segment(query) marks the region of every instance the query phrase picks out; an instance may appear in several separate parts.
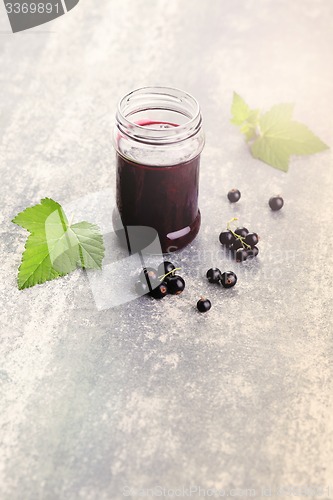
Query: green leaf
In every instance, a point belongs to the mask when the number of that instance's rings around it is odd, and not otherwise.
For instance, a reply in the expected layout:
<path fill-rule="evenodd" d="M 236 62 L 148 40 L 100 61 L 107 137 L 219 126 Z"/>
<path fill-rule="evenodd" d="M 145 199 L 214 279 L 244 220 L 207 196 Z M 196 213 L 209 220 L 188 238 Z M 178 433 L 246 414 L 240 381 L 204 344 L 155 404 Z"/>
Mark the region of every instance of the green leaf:
<path fill-rule="evenodd" d="M 65 275 L 79 267 L 85 268 L 100 269 L 104 255 L 104 249 L 103 238 L 97 226 L 86 222 L 69 225 L 65 214 L 61 206 L 53 200 L 45 198 L 38 205 L 28 208 L 13 219 L 14 223 L 26 229 L 31 233 L 27 240 L 18 275 L 18 283 L 19 289 L 27 288 Z"/>
<path fill-rule="evenodd" d="M 289 165 L 289 160 L 292 155 L 307 155 L 317 153 L 328 149 L 328 146 L 304 125 L 292 120 L 292 116 L 294 105 L 289 103 L 281 104 L 273 106 L 269 111 L 263 114 L 257 109 L 252 110 L 238 94 L 234 92 L 233 100 L 231 110 L 233 118 L 232 117 L 231 122 L 239 127 L 241 132 L 245 135 L 247 142 L 250 143 L 250 148 L 253 156 L 280 170 L 287 172 Z"/>
<path fill-rule="evenodd" d="M 21 264 L 19 268 L 18 279 L 18 287 L 20 290 L 55 279 L 67 273 L 60 274 L 53 266 L 50 258 L 48 245 L 44 236 L 37 234 L 30 234 L 26 241 L 25 250 L 22 256 Z"/>
<path fill-rule="evenodd" d="M 291 120 L 294 107 L 294 103 L 282 103 L 284 104 L 275 105 L 267 112 L 259 117 L 259 122 L 260 128 L 262 133 L 268 132 L 271 127 L 275 127 L 278 124 L 283 124 Z"/>
<path fill-rule="evenodd" d="M 250 107 L 249 107 L 241 96 L 235 92 L 233 94 L 233 100 L 231 110 L 232 116 L 231 123 L 232 123 L 236 125 L 240 125 L 250 116 L 251 112 L 251 111 Z"/>
<path fill-rule="evenodd" d="M 259 110 L 253 110 L 249 115 L 246 121 L 242 124 L 240 128 L 241 132 L 245 135 L 247 142 L 255 138 L 257 131 L 257 127 L 259 119 Z"/>
<path fill-rule="evenodd" d="M 275 106 L 258 120 L 261 134 L 251 145 L 251 149 L 253 156 L 267 163 L 276 168 L 287 172 L 288 170 L 290 156 L 295 155 L 307 155 L 316 153 L 324 150 L 329 147 L 324 143 L 304 125 L 291 120 L 293 109 L 293 104 L 283 104 Z"/>
<path fill-rule="evenodd" d="M 99 230 L 98 226 L 86 222 L 82 222 L 68 227 L 67 231 L 63 233 L 60 238 L 55 237 L 52 241 L 55 243 L 50 253 L 54 268 L 59 272 L 69 272 L 78 267 L 86 269 L 101 269 L 104 253 L 103 238 Z"/>
<path fill-rule="evenodd" d="M 48 198 L 45 198 L 41 200 L 40 204 L 27 208 L 16 216 L 12 221 L 14 223 L 18 225 L 32 233 L 33 232 L 40 230 L 44 228 L 45 222 L 50 215 L 57 210 L 62 213 L 62 218 L 63 216 L 67 223 L 67 220 L 64 213 L 61 207 L 58 203 L 53 200 Z"/>
<path fill-rule="evenodd" d="M 233 101 L 231 109 L 232 116 L 231 123 L 232 123 L 240 127 L 241 132 L 245 135 L 247 142 L 254 138 L 256 134 L 256 128 L 258 123 L 259 115 L 259 110 L 257 109 L 252 110 L 246 103 L 243 98 L 234 91 L 233 97 Z"/>

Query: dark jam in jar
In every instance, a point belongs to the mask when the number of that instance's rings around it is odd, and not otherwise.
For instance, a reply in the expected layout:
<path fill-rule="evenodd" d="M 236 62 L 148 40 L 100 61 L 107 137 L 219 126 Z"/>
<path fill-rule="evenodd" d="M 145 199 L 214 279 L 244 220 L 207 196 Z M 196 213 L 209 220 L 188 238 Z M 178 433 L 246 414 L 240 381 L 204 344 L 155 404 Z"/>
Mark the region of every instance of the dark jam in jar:
<path fill-rule="evenodd" d="M 147 117 L 141 115 L 137 118 L 133 112 L 132 122 L 125 123 L 128 129 L 124 131 L 124 124 L 116 130 L 115 143 L 117 154 L 117 189 L 116 193 L 117 207 L 123 226 L 147 226 L 155 229 L 159 236 L 162 252 L 171 252 L 181 249 L 192 241 L 199 231 L 201 218 L 198 203 L 200 152 L 203 146 L 203 136 L 200 125 L 199 130 L 194 130 L 190 127 L 184 130 L 182 123 L 184 117 L 183 113 L 181 123 L 176 123 L 177 111 L 173 111 L 172 121 L 153 120 L 149 119 L 149 111 L 156 115 L 156 110 L 153 106 L 153 110 L 144 110 Z M 162 107 L 158 109 L 158 116 L 161 116 Z M 186 115 L 185 126 L 190 119 Z"/>

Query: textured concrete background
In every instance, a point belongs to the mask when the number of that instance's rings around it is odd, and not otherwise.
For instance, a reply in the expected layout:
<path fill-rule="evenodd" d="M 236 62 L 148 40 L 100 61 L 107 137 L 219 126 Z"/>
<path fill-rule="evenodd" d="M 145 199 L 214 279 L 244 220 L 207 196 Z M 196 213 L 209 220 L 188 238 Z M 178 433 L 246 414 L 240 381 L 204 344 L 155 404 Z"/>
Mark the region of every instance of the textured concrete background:
<path fill-rule="evenodd" d="M 177 487 L 255 488 L 259 498 L 263 487 L 333 486 L 332 315 L 332 242 L 333 184 L 331 151 L 307 158 L 293 159 L 288 175 L 252 159 L 238 131 L 228 121 L 233 89 L 255 106 L 269 107 L 277 102 L 296 102 L 295 118 L 308 124 L 326 143 L 333 145 L 332 99 L 333 3 L 329 0 L 131 0 L 83 0 L 71 13 L 43 27 L 13 36 L 4 9 L 0 11 L 1 74 L 0 143 L 1 196 L 0 227 L 1 276 L 0 417 L 0 500 L 72 499 L 97 500 L 122 499 L 124 488 Z M 174 257 L 188 285 L 183 295 L 157 303 L 144 299 L 104 311 L 96 310 L 86 274 L 78 271 L 65 278 L 21 292 L 16 289 L 16 273 L 27 234 L 9 222 L 18 211 L 48 195 L 65 205 L 91 193 L 114 187 L 115 167 L 111 141 L 112 121 L 118 99 L 132 88 L 153 84 L 177 86 L 194 94 L 202 104 L 207 140 L 202 161 L 200 204 L 203 219 L 201 233 L 191 247 Z M 241 223 L 261 233 L 260 259 L 240 266 L 226 260 L 216 238 L 233 215 L 240 216 Z M 240 280 L 234 290 L 226 291 L 207 285 L 204 274 L 211 265 L 236 270 Z M 281 192 L 286 200 L 284 210 L 273 215 L 266 204 L 270 195 Z M 193 307 L 201 293 L 209 296 L 214 304 L 208 315 L 198 315 Z M 225 193 L 235 185 L 243 192 L 240 204 L 229 206 Z"/>

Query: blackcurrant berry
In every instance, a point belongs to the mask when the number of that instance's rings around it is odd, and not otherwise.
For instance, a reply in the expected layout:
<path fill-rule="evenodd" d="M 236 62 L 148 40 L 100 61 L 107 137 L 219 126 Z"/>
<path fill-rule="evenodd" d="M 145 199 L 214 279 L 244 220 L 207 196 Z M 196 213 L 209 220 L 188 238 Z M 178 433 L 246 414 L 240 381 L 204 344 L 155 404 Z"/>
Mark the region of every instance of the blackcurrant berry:
<path fill-rule="evenodd" d="M 222 277 L 221 282 L 224 288 L 229 288 L 234 287 L 237 282 L 237 278 L 236 274 L 230 271 L 222 273 Z"/>
<path fill-rule="evenodd" d="M 249 232 L 249 230 L 247 228 L 243 227 L 244 228 L 238 228 L 233 232 L 236 234 L 244 238 L 246 237 L 246 236 Z"/>
<path fill-rule="evenodd" d="M 140 296 L 144 295 L 148 293 L 149 293 L 149 288 L 147 283 L 146 282 L 138 281 L 135 285 L 135 289 L 137 294 Z"/>
<path fill-rule="evenodd" d="M 277 211 L 279 210 L 283 207 L 284 203 L 284 201 L 282 197 L 278 195 L 278 196 L 271 197 L 268 202 L 270 207 L 273 211 Z"/>
<path fill-rule="evenodd" d="M 166 280 L 168 291 L 170 294 L 174 295 L 178 295 L 182 293 L 185 287 L 185 282 L 183 278 L 181 276 L 177 275 L 173 275 Z"/>
<path fill-rule="evenodd" d="M 230 202 L 233 203 L 238 202 L 241 196 L 241 194 L 239 190 L 237 189 L 233 189 L 228 192 L 227 196 Z"/>
<path fill-rule="evenodd" d="M 248 258 L 253 258 L 257 256 L 259 252 L 259 250 L 257 246 L 252 247 L 254 248 L 248 250 Z"/>
<path fill-rule="evenodd" d="M 242 262 L 246 260 L 248 256 L 248 253 L 246 249 L 244 248 L 240 248 L 236 251 L 235 256 L 235 258 L 237 262 Z"/>
<path fill-rule="evenodd" d="M 245 243 L 250 246 L 253 247 L 258 243 L 259 239 L 258 235 L 255 233 L 249 233 L 245 238 Z"/>
<path fill-rule="evenodd" d="M 197 308 L 199 312 L 203 313 L 209 311 L 211 307 L 211 303 L 210 300 L 201 298 L 197 303 Z"/>
<path fill-rule="evenodd" d="M 174 271 L 175 267 L 171 262 L 165 261 L 159 265 L 158 268 L 158 274 L 159 276 L 163 276 L 169 273 L 171 274 L 175 274 L 171 272 Z"/>
<path fill-rule="evenodd" d="M 234 251 L 238 251 L 236 250 L 243 248 L 243 245 L 241 240 L 239 239 L 237 239 L 232 245 L 230 248 L 230 250 Z"/>
<path fill-rule="evenodd" d="M 212 268 L 207 271 L 206 276 L 209 282 L 212 283 L 219 283 L 219 282 L 221 279 L 221 271 L 217 268 Z"/>
<path fill-rule="evenodd" d="M 150 293 L 151 296 L 156 299 L 160 299 L 166 296 L 168 292 L 168 288 L 166 283 L 165 282 L 161 282 L 154 290 L 153 289 Z"/>
<path fill-rule="evenodd" d="M 219 240 L 222 245 L 229 247 L 235 240 L 235 236 L 229 231 L 223 231 L 225 232 L 221 232 L 219 236 Z"/>
<path fill-rule="evenodd" d="M 140 274 L 139 279 L 142 283 L 145 283 L 151 286 L 151 288 L 154 288 L 160 283 L 158 279 L 158 274 L 156 270 L 152 268 L 148 267 L 142 270 Z"/>

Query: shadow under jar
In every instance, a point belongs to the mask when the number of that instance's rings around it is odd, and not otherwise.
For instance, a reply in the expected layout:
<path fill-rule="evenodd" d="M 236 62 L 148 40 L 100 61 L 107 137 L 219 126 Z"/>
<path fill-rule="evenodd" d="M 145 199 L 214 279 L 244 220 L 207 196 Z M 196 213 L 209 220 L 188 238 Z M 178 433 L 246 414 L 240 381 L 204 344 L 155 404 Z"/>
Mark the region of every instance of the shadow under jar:
<path fill-rule="evenodd" d="M 163 254 L 181 249 L 191 242 L 199 231 L 201 218 L 198 206 L 199 172 L 200 154 L 204 145 L 204 134 L 202 128 L 202 120 L 199 106 L 196 100 L 187 93 L 177 89 L 160 87 L 147 87 L 132 92 L 124 97 L 119 103 L 113 140 L 117 156 L 117 187 L 116 192 L 117 206 L 123 226 L 148 226 L 155 229 L 158 233 Z"/>

